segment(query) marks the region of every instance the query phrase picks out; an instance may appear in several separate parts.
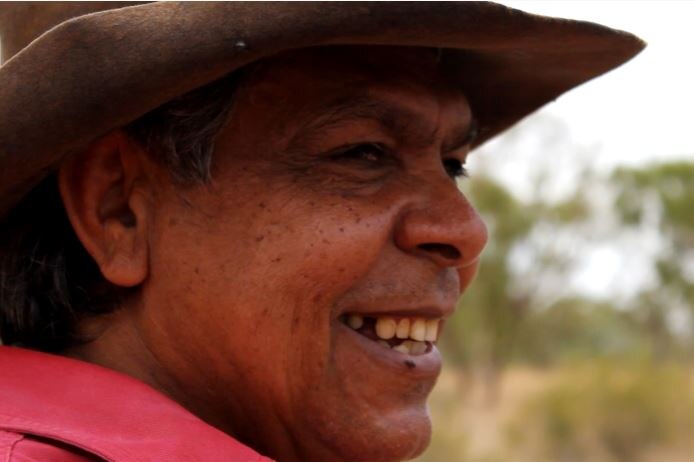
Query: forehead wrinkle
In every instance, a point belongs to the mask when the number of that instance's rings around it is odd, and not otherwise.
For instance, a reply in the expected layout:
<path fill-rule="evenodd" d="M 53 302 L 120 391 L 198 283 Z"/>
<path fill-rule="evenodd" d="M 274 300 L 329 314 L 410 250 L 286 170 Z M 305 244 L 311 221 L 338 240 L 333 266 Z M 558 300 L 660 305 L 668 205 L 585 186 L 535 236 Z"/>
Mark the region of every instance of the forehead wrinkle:
<path fill-rule="evenodd" d="M 352 96 L 333 101 L 312 111 L 319 114 L 302 127 L 296 137 L 300 137 L 339 127 L 346 123 L 361 120 L 371 120 L 381 124 L 395 139 L 404 139 L 416 145 L 430 145 L 435 142 L 438 128 L 435 124 L 428 123 L 422 114 L 404 105 L 363 96 Z"/>

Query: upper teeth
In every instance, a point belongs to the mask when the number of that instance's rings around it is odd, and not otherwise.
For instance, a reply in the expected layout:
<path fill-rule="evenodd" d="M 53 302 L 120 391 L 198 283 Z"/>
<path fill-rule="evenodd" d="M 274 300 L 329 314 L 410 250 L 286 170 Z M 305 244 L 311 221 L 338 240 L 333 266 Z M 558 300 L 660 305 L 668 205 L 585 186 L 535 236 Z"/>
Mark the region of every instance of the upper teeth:
<path fill-rule="evenodd" d="M 353 314 L 349 316 L 347 321 L 349 326 L 354 329 L 358 329 L 362 327 L 364 323 L 364 320 L 362 316 Z"/>
<path fill-rule="evenodd" d="M 380 316 L 376 318 L 375 329 L 377 336 L 382 339 L 388 340 L 394 337 L 401 339 L 410 339 L 421 342 L 426 341 L 434 342 L 438 339 L 439 319 L 409 318 L 397 318 L 390 316 Z M 348 317 L 348 325 L 354 329 L 358 329 L 362 327 L 364 323 L 363 317 L 357 314 L 353 314 Z"/>

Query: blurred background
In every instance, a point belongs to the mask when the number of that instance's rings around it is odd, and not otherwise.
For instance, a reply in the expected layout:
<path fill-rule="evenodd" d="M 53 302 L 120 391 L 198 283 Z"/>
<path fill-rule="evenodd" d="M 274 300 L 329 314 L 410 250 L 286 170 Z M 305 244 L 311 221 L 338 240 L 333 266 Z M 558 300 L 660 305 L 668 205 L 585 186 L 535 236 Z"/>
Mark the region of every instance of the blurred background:
<path fill-rule="evenodd" d="M 487 220 L 491 239 L 484 254 L 478 278 L 461 300 L 457 314 L 449 321 L 441 348 L 446 359 L 444 371 L 430 402 L 434 423 L 433 444 L 418 462 L 681 462 L 694 460 L 694 302 L 694 36 L 694 2 L 505 1 L 507 5 L 535 13 L 593 21 L 635 33 L 650 43 L 644 52 L 626 65 L 569 93 L 472 154 L 468 164 L 471 177 L 459 184 Z"/>

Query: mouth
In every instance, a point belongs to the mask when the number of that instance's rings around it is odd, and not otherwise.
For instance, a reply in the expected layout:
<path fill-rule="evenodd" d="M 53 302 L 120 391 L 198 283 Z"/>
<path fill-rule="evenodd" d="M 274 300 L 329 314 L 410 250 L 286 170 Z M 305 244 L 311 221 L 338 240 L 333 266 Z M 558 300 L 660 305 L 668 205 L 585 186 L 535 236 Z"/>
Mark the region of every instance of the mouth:
<path fill-rule="evenodd" d="M 409 356 L 420 356 L 428 354 L 433 350 L 439 335 L 441 318 L 429 319 L 421 317 L 415 317 L 384 315 L 365 316 L 360 314 L 344 314 L 341 318 L 342 323 L 360 335 L 384 348 Z"/>

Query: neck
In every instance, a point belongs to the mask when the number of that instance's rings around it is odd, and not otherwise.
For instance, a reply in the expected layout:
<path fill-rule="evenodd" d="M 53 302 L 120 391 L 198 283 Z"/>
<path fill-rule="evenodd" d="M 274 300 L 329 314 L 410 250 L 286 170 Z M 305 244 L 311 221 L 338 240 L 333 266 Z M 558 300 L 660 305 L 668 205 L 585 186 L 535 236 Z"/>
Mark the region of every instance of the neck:
<path fill-rule="evenodd" d="M 247 394 L 242 390 L 234 390 L 235 401 L 230 403 L 228 389 L 223 393 L 227 396 L 219 396 L 217 384 L 201 383 L 191 383 L 184 378 L 199 376 L 195 371 L 197 364 L 190 368 L 190 361 L 173 357 L 181 347 L 156 350 L 150 347 L 136 320 L 129 315 L 130 310 L 120 309 L 112 313 L 85 321 L 79 327 L 80 336 L 90 341 L 64 349 L 62 355 L 102 366 L 136 378 L 164 394 L 207 423 L 261 453 L 281 462 L 300 462 L 308 460 L 319 460 L 329 462 L 341 461 L 334 454 L 322 445 L 312 446 L 309 451 L 302 451 L 298 448 L 306 448 L 307 438 L 295 438 L 287 429 L 293 427 L 276 418 L 278 414 L 257 399 L 257 389 Z M 173 369 L 177 374 L 168 373 Z M 166 365 L 173 364 L 173 368 Z"/>

